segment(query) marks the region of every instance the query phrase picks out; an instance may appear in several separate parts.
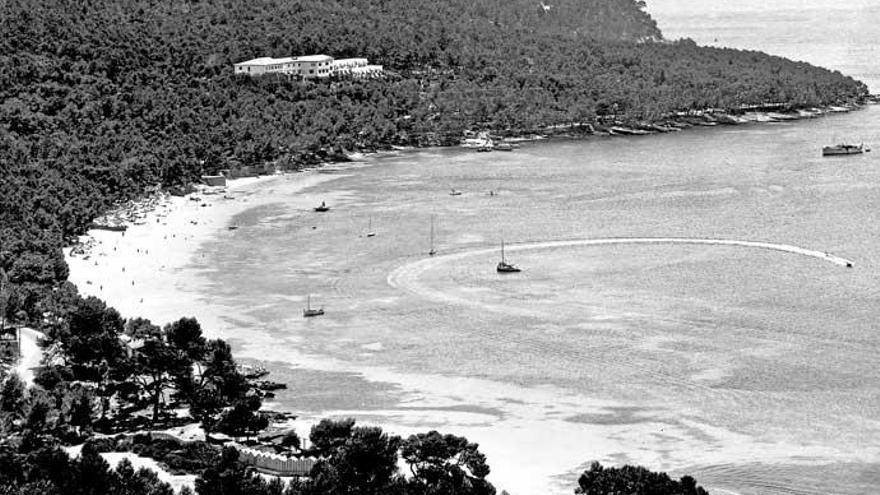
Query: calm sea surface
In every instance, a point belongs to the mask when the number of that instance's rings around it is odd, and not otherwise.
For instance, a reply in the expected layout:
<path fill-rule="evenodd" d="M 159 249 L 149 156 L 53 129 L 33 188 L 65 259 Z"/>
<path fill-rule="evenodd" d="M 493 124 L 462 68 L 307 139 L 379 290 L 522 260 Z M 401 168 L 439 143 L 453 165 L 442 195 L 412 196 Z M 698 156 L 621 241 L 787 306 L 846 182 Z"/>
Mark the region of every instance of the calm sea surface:
<path fill-rule="evenodd" d="M 861 111 L 790 123 L 695 129 L 668 135 L 528 143 L 511 153 L 440 149 L 406 152 L 322 171 L 335 179 L 271 206 L 248 211 L 234 220 L 241 227 L 205 242 L 199 264 L 202 300 L 228 318 L 236 353 L 269 365 L 276 380 L 289 382 L 274 406 L 300 412 L 304 417 L 353 416 L 401 434 L 434 429 L 468 436 L 488 454 L 495 484 L 515 494 L 572 493 L 578 472 L 595 459 L 607 463 L 637 463 L 679 475 L 689 473 L 717 493 L 768 494 L 860 494 L 880 491 L 880 223 L 880 106 Z M 853 259 L 851 270 L 818 257 L 754 247 L 696 244 L 587 244 L 578 240 L 647 237 L 726 239 L 781 243 Z M 746 20 L 723 9 L 689 33 L 687 17 L 656 15 L 667 33 L 733 44 Z M 840 140 L 873 142 L 879 151 L 854 157 L 822 159 L 820 146 Z M 494 272 L 503 236 L 509 260 L 525 268 L 521 274 L 502 276 Z M 307 294 L 328 313 L 323 317 L 304 321 L 301 312 Z M 862 60 L 844 60 L 839 67 L 865 77 L 876 73 Z M 432 219 L 438 256 L 427 257 Z M 321 215 L 307 207 L 325 200 L 333 209 Z M 761 25 L 793 27 L 771 15 Z M 726 26 L 715 35 L 709 24 Z M 777 15 L 806 15 L 809 9 Z"/>
<path fill-rule="evenodd" d="M 880 92 L 880 5 L 876 0 L 774 0 L 740 0 L 735 2 L 720 0 L 647 0 L 647 9 L 668 39 L 691 38 L 699 44 L 761 51 L 837 70 L 865 82 L 874 93 Z"/>

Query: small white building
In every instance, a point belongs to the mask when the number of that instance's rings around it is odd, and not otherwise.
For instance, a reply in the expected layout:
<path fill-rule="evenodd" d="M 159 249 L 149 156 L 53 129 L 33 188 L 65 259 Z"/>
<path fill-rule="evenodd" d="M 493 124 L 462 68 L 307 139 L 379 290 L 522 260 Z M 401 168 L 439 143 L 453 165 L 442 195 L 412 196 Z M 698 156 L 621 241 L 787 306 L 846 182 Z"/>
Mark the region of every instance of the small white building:
<path fill-rule="evenodd" d="M 325 55 L 310 55 L 308 56 L 295 57 L 289 65 L 290 69 L 288 73 L 292 75 L 298 75 L 304 78 L 318 78 L 329 77 L 332 73 L 332 65 L 334 61 L 333 57 Z"/>

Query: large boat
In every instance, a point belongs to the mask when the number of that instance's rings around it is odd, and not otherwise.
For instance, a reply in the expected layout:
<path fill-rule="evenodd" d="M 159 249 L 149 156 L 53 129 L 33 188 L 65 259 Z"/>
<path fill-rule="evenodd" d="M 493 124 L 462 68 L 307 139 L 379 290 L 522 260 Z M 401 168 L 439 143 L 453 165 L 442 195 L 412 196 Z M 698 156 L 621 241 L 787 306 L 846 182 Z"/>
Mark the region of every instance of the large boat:
<path fill-rule="evenodd" d="M 322 315 L 324 315 L 324 309 L 322 308 L 313 309 L 310 305 L 310 294 L 307 300 L 307 307 L 303 309 L 303 317 L 312 317 Z"/>
<path fill-rule="evenodd" d="M 866 148 L 863 144 L 853 145 L 855 144 L 839 144 L 831 146 L 826 146 L 822 148 L 822 155 L 826 156 L 845 155 L 860 154 L 868 150 Z"/>
<path fill-rule="evenodd" d="M 502 273 L 514 273 L 521 272 L 521 269 L 515 265 L 507 262 L 506 261 L 504 253 L 504 242 L 502 238 L 501 245 L 501 259 L 497 266 L 497 272 Z"/>

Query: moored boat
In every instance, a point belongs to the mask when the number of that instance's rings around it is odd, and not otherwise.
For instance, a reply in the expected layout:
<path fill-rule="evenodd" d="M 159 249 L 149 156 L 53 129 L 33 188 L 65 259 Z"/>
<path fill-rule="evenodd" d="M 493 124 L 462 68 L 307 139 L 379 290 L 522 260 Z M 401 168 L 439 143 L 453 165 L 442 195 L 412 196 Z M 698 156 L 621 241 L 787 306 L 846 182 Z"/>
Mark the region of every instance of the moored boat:
<path fill-rule="evenodd" d="M 851 144 L 845 144 L 841 143 L 833 146 L 826 146 L 822 148 L 822 155 L 825 156 L 846 155 L 859 154 L 866 152 L 866 147 L 862 144 L 855 145 Z"/>
<path fill-rule="evenodd" d="M 321 205 L 317 207 L 314 208 L 314 211 L 319 212 L 324 212 L 329 211 L 330 207 L 325 204 L 326 203 L 322 201 Z"/>
<path fill-rule="evenodd" d="M 435 255 L 437 252 L 434 245 L 434 216 L 432 215 L 431 219 L 430 234 L 429 249 L 428 254 L 431 256 Z"/>
<path fill-rule="evenodd" d="M 324 311 L 323 307 L 314 309 L 310 305 L 310 294 L 307 300 L 307 307 L 303 309 L 303 317 L 312 317 L 322 315 L 324 315 Z"/>
<path fill-rule="evenodd" d="M 515 265 L 507 262 L 505 258 L 504 249 L 504 242 L 502 238 L 501 245 L 501 259 L 497 265 L 496 270 L 500 273 L 514 273 L 521 272 L 521 269 Z"/>

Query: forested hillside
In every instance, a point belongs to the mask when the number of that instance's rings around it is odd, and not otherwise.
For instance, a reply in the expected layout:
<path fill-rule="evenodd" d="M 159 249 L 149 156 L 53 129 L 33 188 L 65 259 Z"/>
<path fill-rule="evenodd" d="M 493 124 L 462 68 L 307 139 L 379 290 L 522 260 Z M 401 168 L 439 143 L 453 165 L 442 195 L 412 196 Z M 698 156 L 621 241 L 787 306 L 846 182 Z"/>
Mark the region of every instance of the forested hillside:
<path fill-rule="evenodd" d="M 0 3 L 0 264 L 11 284 L 4 312 L 11 317 L 23 311 L 32 318 L 41 314 L 40 295 L 67 277 L 59 247 L 113 203 L 140 195 L 147 187 L 176 185 L 230 166 L 275 162 L 283 169 L 334 157 L 344 151 L 403 145 L 451 144 L 461 137 L 463 129 L 491 129 L 518 134 L 565 122 L 634 121 L 660 119 L 674 111 L 773 102 L 807 107 L 856 100 L 865 96 L 866 86 L 838 73 L 760 53 L 699 47 L 690 41 L 666 42 L 641 2 L 625 0 L 447 0 L 347 0 L 325 1 L 285 0 L 7 0 Z M 322 53 L 337 57 L 364 56 L 388 69 L 386 78 L 371 80 L 296 81 L 278 75 L 252 79 L 233 75 L 231 63 L 259 56 L 283 56 Z"/>

